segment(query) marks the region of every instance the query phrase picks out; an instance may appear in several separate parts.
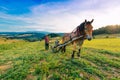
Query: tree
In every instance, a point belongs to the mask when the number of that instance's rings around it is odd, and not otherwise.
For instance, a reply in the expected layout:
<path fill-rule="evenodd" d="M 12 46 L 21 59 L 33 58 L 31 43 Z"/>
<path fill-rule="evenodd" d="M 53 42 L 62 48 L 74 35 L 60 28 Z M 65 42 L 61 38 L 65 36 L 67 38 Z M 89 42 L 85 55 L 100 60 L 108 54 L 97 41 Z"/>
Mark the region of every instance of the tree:
<path fill-rule="evenodd" d="M 120 25 L 109 25 L 95 30 L 94 30 L 93 34 L 95 35 L 102 34 L 113 34 L 120 33 Z"/>

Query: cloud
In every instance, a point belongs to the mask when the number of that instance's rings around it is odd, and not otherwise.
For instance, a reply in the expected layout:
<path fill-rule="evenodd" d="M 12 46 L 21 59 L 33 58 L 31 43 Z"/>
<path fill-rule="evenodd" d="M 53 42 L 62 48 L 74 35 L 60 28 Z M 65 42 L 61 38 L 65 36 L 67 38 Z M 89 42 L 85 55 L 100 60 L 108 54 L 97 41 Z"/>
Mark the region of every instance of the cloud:
<path fill-rule="evenodd" d="M 6 10 L 5 11 L 10 9 L 6 8 L 8 7 L 0 6 L 0 10 L 4 10 L 2 11 Z"/>
<path fill-rule="evenodd" d="M 102 0 L 98 1 L 100 0 L 87 0 L 83 2 L 77 1 L 79 0 L 74 0 L 74 1 L 70 3 L 71 2 L 64 4 L 65 5 L 58 3 L 60 4 L 53 4 L 52 6 L 48 6 L 51 4 L 47 5 L 49 4 L 46 4 L 33 7 L 33 13 L 38 15 L 36 16 L 38 16 L 43 15 L 41 18 L 40 21 L 41 22 L 45 24 L 45 23 L 48 24 L 53 25 L 54 28 L 56 28 L 56 31 L 64 31 L 69 32 L 86 19 L 90 20 L 94 18 L 95 20 L 94 24 L 93 22 L 94 28 L 94 29 L 98 29 L 97 28 L 105 26 L 111 24 L 119 24 L 120 19 L 118 18 L 119 16 L 120 11 L 119 0 L 116 1 L 112 0 L 108 1 Z M 39 12 L 43 12 L 44 13 L 42 14 L 42 13 Z M 44 16 L 43 14 L 47 14 L 45 15 Z M 55 6 L 60 6 L 58 7 Z M 114 6 L 115 5 L 117 6 Z M 43 8 L 43 11 L 42 10 Z M 45 10 L 47 11 L 44 11 Z M 112 11 L 113 10 L 115 11 Z M 44 20 L 41 20 L 42 19 Z"/>
<path fill-rule="evenodd" d="M 91 19 L 95 19 L 95 21 L 93 23 L 94 29 L 96 29 L 100 27 L 112 24 L 119 24 L 120 18 L 119 19 L 120 9 L 120 4 L 119 6 L 120 1 L 118 0 L 114 1 L 114 0 L 105 1 L 105 0 L 70 0 L 67 2 L 63 2 L 65 3 L 59 2 L 49 2 L 35 6 L 32 6 L 29 8 L 31 13 L 24 14 L 17 16 L 4 13 L 0 13 L 0 20 L 9 21 L 4 24 L 0 25 L 0 27 L 9 25 L 8 22 L 11 23 L 11 29 L 13 32 L 14 30 L 14 29 L 12 30 L 12 26 L 16 27 L 19 30 L 38 30 L 42 30 L 54 32 L 71 32 L 72 30 L 86 19 L 91 20 Z"/>

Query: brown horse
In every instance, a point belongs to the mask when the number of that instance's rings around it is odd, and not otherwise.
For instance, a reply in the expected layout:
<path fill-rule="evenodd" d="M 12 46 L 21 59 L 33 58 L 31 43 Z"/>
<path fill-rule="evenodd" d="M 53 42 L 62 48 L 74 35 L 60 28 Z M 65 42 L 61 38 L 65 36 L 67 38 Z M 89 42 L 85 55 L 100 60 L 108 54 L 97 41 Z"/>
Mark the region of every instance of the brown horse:
<path fill-rule="evenodd" d="M 76 52 L 78 57 L 80 57 L 80 53 L 82 45 L 85 39 L 88 39 L 90 41 L 92 38 L 92 33 L 93 29 L 92 31 L 93 27 L 92 25 L 91 25 L 93 21 L 93 19 L 90 21 L 88 21 L 86 20 L 78 26 L 70 33 L 65 34 L 62 39 L 62 43 L 65 43 L 66 41 L 70 41 L 69 40 L 74 38 L 75 37 L 82 36 L 82 37 L 72 42 L 73 50 L 71 57 L 74 58 L 75 51 Z M 63 52 L 67 51 L 66 50 L 66 46 L 62 46 L 64 47 L 60 47 L 60 50 Z"/>

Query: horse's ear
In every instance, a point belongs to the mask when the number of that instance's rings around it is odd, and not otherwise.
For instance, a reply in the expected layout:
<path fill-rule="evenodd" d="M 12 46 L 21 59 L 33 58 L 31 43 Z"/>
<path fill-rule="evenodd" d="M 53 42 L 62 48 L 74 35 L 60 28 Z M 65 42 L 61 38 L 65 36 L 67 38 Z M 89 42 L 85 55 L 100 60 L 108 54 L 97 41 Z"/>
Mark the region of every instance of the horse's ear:
<path fill-rule="evenodd" d="M 85 24 L 87 22 L 86 18 L 85 20 Z"/>
<path fill-rule="evenodd" d="M 94 20 L 93 18 L 91 21 L 91 24 Z"/>

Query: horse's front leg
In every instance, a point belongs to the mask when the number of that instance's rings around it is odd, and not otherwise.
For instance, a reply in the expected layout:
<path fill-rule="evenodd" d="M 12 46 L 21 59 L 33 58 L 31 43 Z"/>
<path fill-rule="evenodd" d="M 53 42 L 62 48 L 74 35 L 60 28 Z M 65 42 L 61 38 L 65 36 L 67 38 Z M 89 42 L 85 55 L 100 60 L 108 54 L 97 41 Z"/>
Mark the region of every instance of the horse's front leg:
<path fill-rule="evenodd" d="M 81 47 L 82 49 L 83 39 L 81 42 L 80 40 L 79 47 L 78 51 L 77 56 L 80 57 Z"/>
<path fill-rule="evenodd" d="M 74 57 L 75 53 L 74 49 L 73 52 L 71 56 L 72 60 Z"/>
<path fill-rule="evenodd" d="M 81 47 L 78 49 L 77 56 L 80 57 Z"/>

